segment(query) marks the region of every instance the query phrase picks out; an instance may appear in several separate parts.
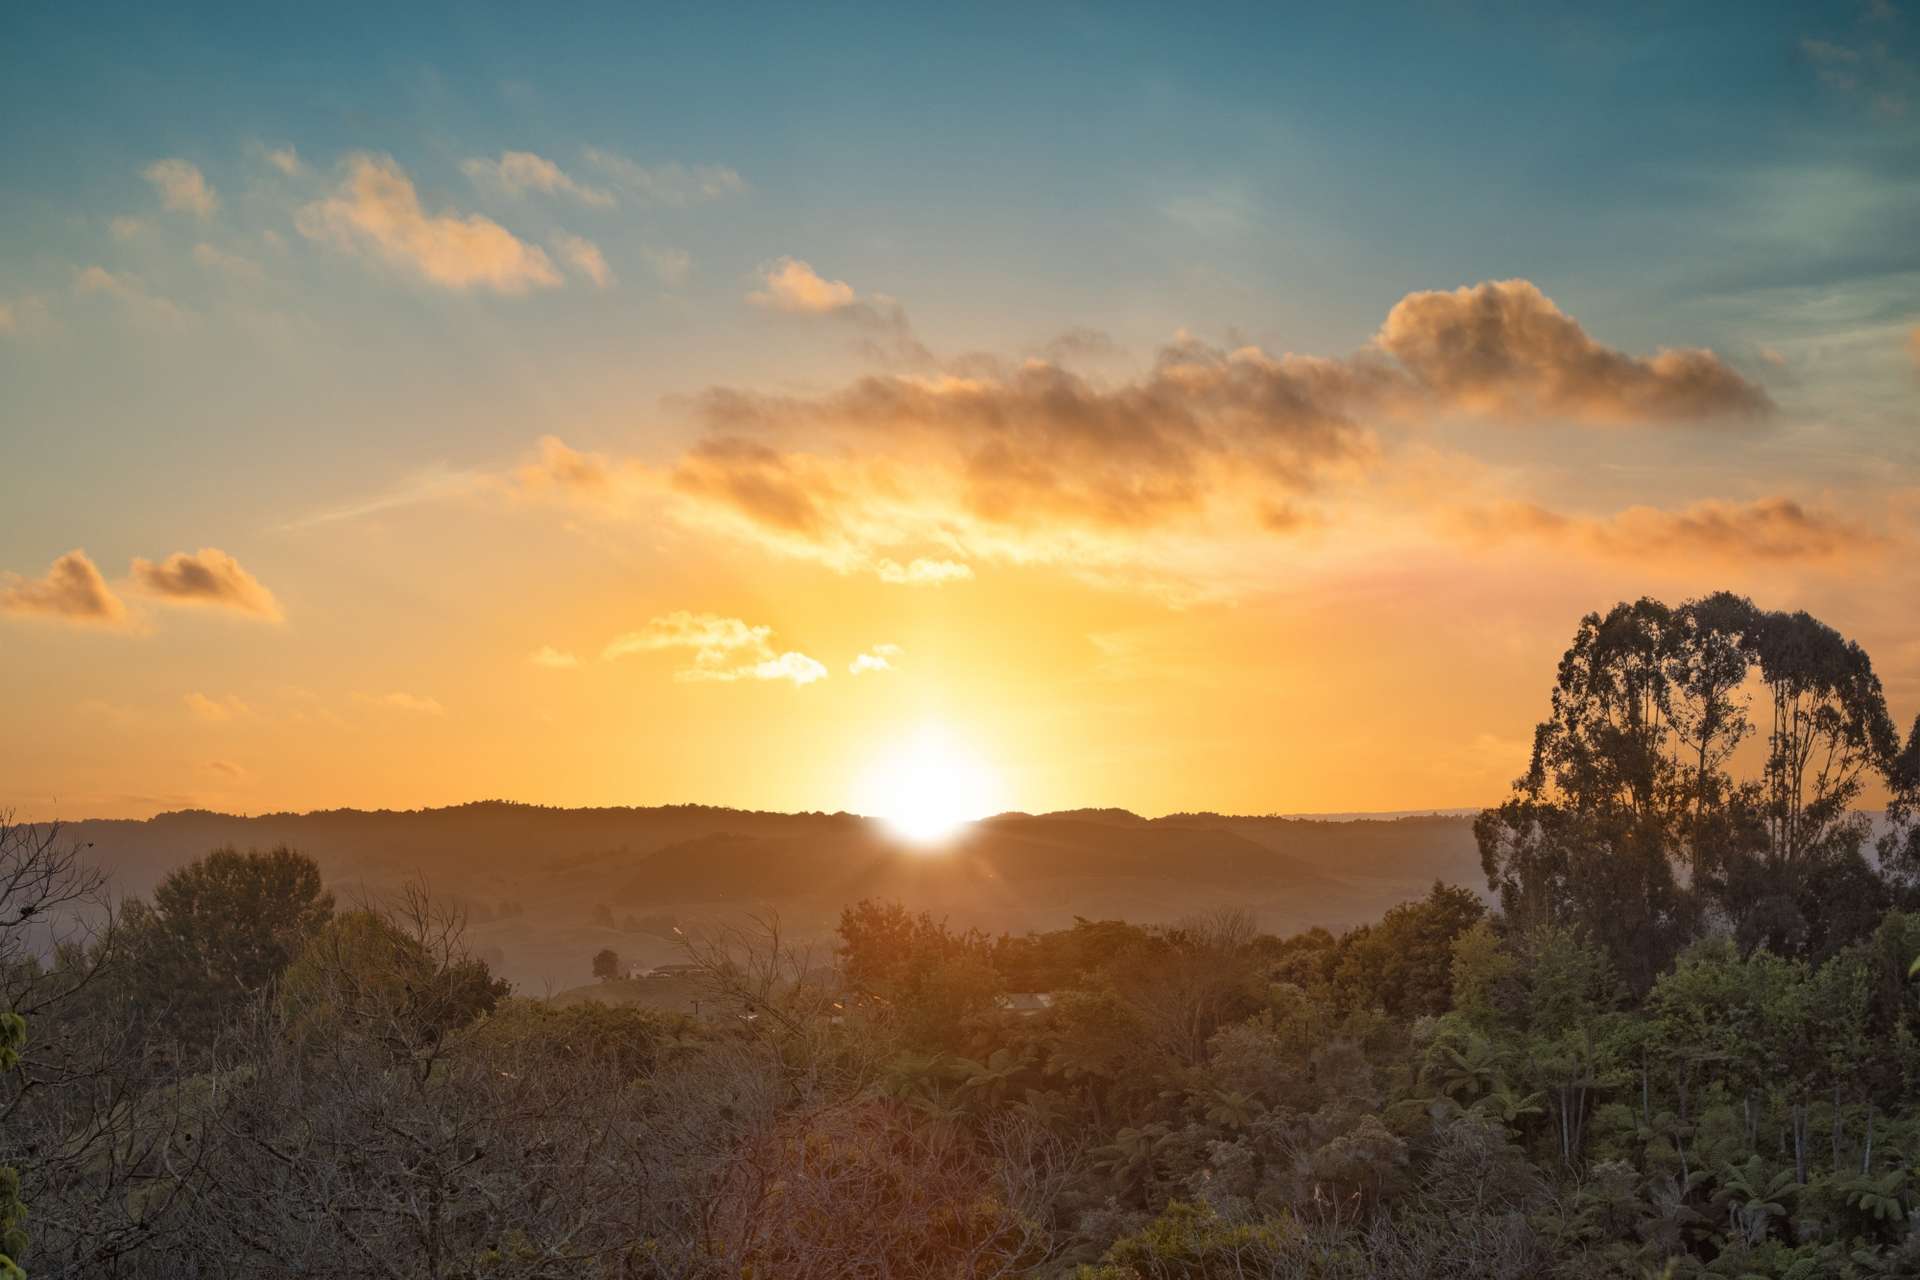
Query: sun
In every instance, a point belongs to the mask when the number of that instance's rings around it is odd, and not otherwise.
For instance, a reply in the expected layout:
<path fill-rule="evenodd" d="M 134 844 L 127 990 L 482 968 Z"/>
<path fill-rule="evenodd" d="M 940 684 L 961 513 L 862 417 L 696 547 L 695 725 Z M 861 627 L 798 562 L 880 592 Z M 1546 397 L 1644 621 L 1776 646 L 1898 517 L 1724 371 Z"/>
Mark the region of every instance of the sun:
<path fill-rule="evenodd" d="M 882 820 L 898 836 L 919 845 L 935 845 L 947 840 L 968 823 L 1000 811 L 999 779 L 979 758 L 940 724 L 927 724 L 912 736 L 896 743 L 876 758 L 861 778 L 857 796 L 857 810 Z"/>

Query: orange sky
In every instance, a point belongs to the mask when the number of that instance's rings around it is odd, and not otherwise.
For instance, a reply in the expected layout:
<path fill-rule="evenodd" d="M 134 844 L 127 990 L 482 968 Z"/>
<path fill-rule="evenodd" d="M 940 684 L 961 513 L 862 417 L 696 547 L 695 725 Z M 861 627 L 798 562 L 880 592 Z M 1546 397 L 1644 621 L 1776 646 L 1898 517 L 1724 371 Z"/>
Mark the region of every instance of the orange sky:
<path fill-rule="evenodd" d="M 932 727 L 990 774 L 998 807 L 1314 812 L 1470 806 L 1497 800 L 1517 773 L 1579 615 L 1646 593 L 1672 602 L 1725 587 L 1822 617 L 1871 652 L 1902 726 L 1920 712 L 1920 272 L 1911 256 L 1913 115 L 1883 109 L 1913 76 L 1899 39 L 1779 13 L 1685 61 L 1689 80 L 1618 101 L 1619 76 L 1657 73 L 1625 51 L 1514 26 L 1565 92 L 1550 129 L 1494 65 L 1490 33 L 1435 30 L 1436 65 L 1252 74 L 1204 32 L 1175 40 L 1118 14 L 1096 32 L 1044 22 L 984 73 L 895 58 L 829 92 L 790 63 L 791 40 L 752 46 L 716 81 L 629 31 L 592 48 L 502 73 L 523 43 L 564 34 L 393 35 L 416 61 L 370 70 L 345 51 L 253 28 L 91 47 L 36 19 L 12 46 L 43 53 L 13 77 L 0 253 L 0 706 L 0 803 L 28 818 L 440 804 L 494 797 L 567 805 L 696 802 L 781 809 L 853 808 L 874 765 Z M 295 88 L 329 73 L 352 85 L 351 108 L 314 105 Z M 1822 72 L 1849 40 L 1866 50 L 1846 84 Z M 1108 50 L 1101 76 L 1061 72 L 1089 47 Z M 1296 43 L 1352 50 L 1317 18 Z M 1458 62 L 1476 89 L 1423 81 Z M 1578 173 L 1559 160 L 1574 133 L 1588 139 Z M 925 31 L 868 33 L 921 49 Z"/>

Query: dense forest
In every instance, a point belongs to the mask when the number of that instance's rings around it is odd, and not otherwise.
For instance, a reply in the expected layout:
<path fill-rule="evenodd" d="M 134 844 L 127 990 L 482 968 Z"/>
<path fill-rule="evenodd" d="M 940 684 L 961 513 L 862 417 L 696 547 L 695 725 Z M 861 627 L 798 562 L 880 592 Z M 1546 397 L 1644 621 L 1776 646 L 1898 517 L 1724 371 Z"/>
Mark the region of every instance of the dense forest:
<path fill-rule="evenodd" d="M 293 849 L 210 851 L 166 876 L 146 899 L 108 904 L 104 874 L 60 830 L 11 824 L 0 835 L 0 1272 L 51 1277 L 810 1278 L 1621 1277 L 1857 1277 L 1920 1275 L 1920 833 L 1920 724 L 1902 738 L 1866 654 L 1817 620 L 1718 595 L 1673 607 L 1644 599 L 1584 619 L 1565 654 L 1524 775 L 1474 826 L 1490 896 L 1446 883 L 1356 929 L 1272 934 L 1251 913 L 1222 908 L 1170 926 L 1085 918 L 1049 932 L 986 932 L 877 899 L 847 906 L 831 939 L 797 936 L 773 914 L 688 934 L 682 953 L 706 992 L 698 1016 L 517 997 L 465 943 L 461 918 L 423 887 L 357 902 L 329 890 L 316 863 Z"/>

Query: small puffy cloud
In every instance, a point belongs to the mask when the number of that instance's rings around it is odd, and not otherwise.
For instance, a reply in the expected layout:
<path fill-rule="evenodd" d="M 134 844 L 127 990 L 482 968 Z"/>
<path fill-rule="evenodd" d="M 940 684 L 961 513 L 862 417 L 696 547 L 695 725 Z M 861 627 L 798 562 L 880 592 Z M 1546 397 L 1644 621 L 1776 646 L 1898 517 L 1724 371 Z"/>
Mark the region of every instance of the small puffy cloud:
<path fill-rule="evenodd" d="M 193 251 L 194 260 L 202 267 L 245 283 L 258 283 L 264 279 L 264 273 L 258 264 L 242 256 L 229 253 L 205 242 L 196 245 Z"/>
<path fill-rule="evenodd" d="M 135 239 L 144 232 L 146 225 L 140 218 L 128 215 L 113 217 L 109 224 L 109 232 L 114 240 L 124 242 Z"/>
<path fill-rule="evenodd" d="M 363 705 L 413 714 L 439 717 L 445 714 L 445 707 L 434 698 L 403 691 L 395 691 L 379 695 L 361 693 L 355 695 L 355 700 Z"/>
<path fill-rule="evenodd" d="M 462 171 L 478 185 L 516 196 L 532 191 L 547 194 L 563 194 L 590 206 L 608 208 L 617 202 L 610 191 L 577 182 L 552 161 L 531 152 L 505 150 L 497 159 L 473 158 L 463 163 Z"/>
<path fill-rule="evenodd" d="M 219 198 L 198 167 L 182 158 L 168 158 L 154 162 L 143 171 L 143 175 L 158 193 L 165 208 L 172 211 L 189 213 L 202 219 L 210 218 L 219 208 Z"/>
<path fill-rule="evenodd" d="M 809 263 L 789 256 L 761 266 L 763 288 L 749 292 L 745 299 L 755 306 L 792 315 L 829 316 L 862 332 L 858 349 L 868 360 L 883 366 L 927 368 L 937 363 L 931 352 L 916 338 L 905 311 L 898 301 L 884 295 L 859 296 L 848 282 L 823 278 Z"/>
<path fill-rule="evenodd" d="M 875 572 L 882 582 L 901 585 L 939 585 L 949 582 L 973 579 L 975 573 L 970 565 L 950 560 L 924 557 L 917 557 L 903 565 L 895 559 L 883 558 L 875 565 Z"/>
<path fill-rule="evenodd" d="M 672 248 L 649 248 L 642 249 L 642 255 L 661 283 L 669 287 L 677 287 L 685 283 L 691 272 L 694 259 L 685 251 Z"/>
<path fill-rule="evenodd" d="M 580 660 L 574 653 L 557 649 L 550 645 L 543 646 L 529 655 L 529 662 L 536 666 L 551 669 L 572 669 L 580 666 Z"/>
<path fill-rule="evenodd" d="M 829 672 L 822 662 L 795 651 L 776 653 L 770 643 L 773 632 L 770 627 L 750 625 L 740 619 L 711 614 L 678 611 L 651 619 L 645 628 L 618 636 L 603 649 L 602 660 L 614 660 L 634 654 L 671 650 L 692 650 L 692 665 L 675 673 L 675 679 L 685 682 L 728 682 L 744 680 L 785 680 L 801 686 L 825 678 Z"/>
<path fill-rule="evenodd" d="M 193 553 L 177 552 L 158 563 L 135 557 L 129 570 L 134 581 L 149 594 L 169 604 L 209 606 L 229 609 L 269 622 L 280 622 L 284 617 L 276 597 L 232 556 L 216 548 L 204 547 Z"/>
<path fill-rule="evenodd" d="M 1718 418 L 1756 418 L 1773 409 L 1767 395 L 1711 352 L 1700 349 L 1663 349 L 1651 357 L 1636 357 L 1601 345 L 1528 280 L 1487 282 L 1450 291 L 1408 294 L 1391 310 L 1376 340 L 1379 347 L 1396 358 L 1440 409 L 1511 420 L 1545 418 L 1601 425 L 1689 422 Z"/>
<path fill-rule="evenodd" d="M 183 702 L 191 713 L 198 718 L 210 722 L 226 722 L 251 716 L 254 709 L 246 702 L 234 694 L 216 698 L 195 691 L 184 695 Z"/>
<path fill-rule="evenodd" d="M 818 314 L 831 312 L 852 306 L 856 301 L 856 294 L 852 286 L 844 281 L 824 279 L 808 262 L 790 257 L 784 257 L 763 269 L 764 288 L 748 293 L 747 300 L 757 306 L 793 313 Z"/>
<path fill-rule="evenodd" d="M 298 177 L 306 170 L 296 150 L 291 144 L 283 147 L 266 149 L 264 153 L 265 160 L 273 168 L 286 177 Z"/>
<path fill-rule="evenodd" d="M 521 294 L 532 288 L 558 287 L 564 282 L 545 252 L 480 214 L 426 213 L 409 176 L 390 156 L 360 154 L 347 160 L 345 177 L 333 195 L 302 207 L 295 222 L 303 235 L 344 252 L 367 255 L 437 285 L 458 290 L 481 288 L 505 294 Z"/>
<path fill-rule="evenodd" d="M 899 657 L 903 651 L 900 645 L 889 643 L 881 643 L 873 646 L 867 651 L 856 656 L 849 665 L 849 674 L 857 676 L 864 673 L 893 670 L 892 659 Z"/>
<path fill-rule="evenodd" d="M 640 204 L 669 207 L 684 207 L 743 193 L 748 186 L 739 173 L 725 166 L 699 165 L 690 167 L 675 163 L 648 167 L 613 152 L 590 147 L 583 152 L 587 163 Z"/>
<path fill-rule="evenodd" d="M 614 282 L 614 276 L 600 248 L 592 241 L 578 235 L 562 232 L 553 237 L 554 247 L 564 261 L 581 275 L 588 279 L 598 288 L 605 289 Z"/>
<path fill-rule="evenodd" d="M 83 550 L 75 549 L 55 559 L 44 576 L 30 579 L 14 573 L 0 573 L 0 613 L 51 618 L 72 622 L 115 627 L 127 620 L 126 608 L 110 589 L 101 574 Z"/>
<path fill-rule="evenodd" d="M 1809 509 L 1790 498 L 1775 496 L 1747 502 L 1702 501 L 1674 511 L 1640 505 L 1603 517 L 1560 514 L 1531 503 L 1510 503 L 1463 513 L 1457 517 L 1461 529 L 1476 540 L 1497 541 L 1520 538 L 1571 546 L 1600 556 L 1643 562 L 1708 560 L 1769 563 L 1838 561 L 1883 550 L 1886 539 L 1829 513 Z"/>

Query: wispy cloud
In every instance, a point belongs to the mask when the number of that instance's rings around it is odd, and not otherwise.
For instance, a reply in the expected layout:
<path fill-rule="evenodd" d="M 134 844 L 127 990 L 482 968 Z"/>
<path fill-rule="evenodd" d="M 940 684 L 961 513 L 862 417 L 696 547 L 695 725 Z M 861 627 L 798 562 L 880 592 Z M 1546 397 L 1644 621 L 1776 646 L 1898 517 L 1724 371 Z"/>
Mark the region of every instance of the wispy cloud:
<path fill-rule="evenodd" d="M 196 263 L 209 270 L 217 272 L 231 279 L 249 284 L 257 284 L 264 280 L 265 274 L 261 267 L 250 259 L 223 250 L 209 243 L 202 242 L 194 247 L 193 256 Z"/>
<path fill-rule="evenodd" d="M 686 166 L 679 163 L 645 166 L 615 152 L 589 146 L 583 153 L 588 164 L 640 204 L 670 207 L 684 207 L 740 194 L 747 190 L 747 184 L 738 172 L 728 167 L 713 165 Z"/>
<path fill-rule="evenodd" d="M 48 313 L 45 301 L 37 295 L 25 295 L 10 299 L 0 299 L 0 335 L 23 334 L 39 328 L 47 321 Z"/>
<path fill-rule="evenodd" d="M 1606 516 L 1567 515 L 1528 502 L 1508 503 L 1456 513 L 1456 526 L 1472 538 L 1493 541 L 1528 539 L 1583 550 L 1596 555 L 1650 564 L 1700 561 L 1778 563 L 1798 561 L 1831 562 L 1880 552 L 1888 545 L 1884 537 L 1828 512 L 1810 509 L 1787 497 L 1770 497 L 1748 502 L 1706 500 L 1673 510 L 1641 505 Z"/>
<path fill-rule="evenodd" d="M 437 699 L 403 691 L 395 691 L 383 694 L 355 693 L 355 701 L 367 706 L 412 714 L 438 717 L 446 714 L 445 708 Z"/>
<path fill-rule="evenodd" d="M 128 274 L 115 274 L 98 265 L 91 265 L 80 270 L 75 277 L 74 290 L 83 297 L 109 298 L 118 302 L 135 321 L 161 329 L 177 329 L 190 322 L 191 314 L 170 300 L 151 292 L 139 278 Z"/>
<path fill-rule="evenodd" d="M 685 283 L 691 272 L 694 263 L 691 255 L 681 249 L 648 247 L 642 250 L 642 255 L 661 283 L 669 287 L 677 287 Z"/>
<path fill-rule="evenodd" d="M 975 576 L 971 565 L 950 560 L 925 557 L 918 557 L 904 564 L 889 558 L 882 558 L 875 565 L 876 575 L 884 582 L 901 585 L 940 585 L 948 582 L 970 580 Z"/>
<path fill-rule="evenodd" d="M 254 710 L 247 702 L 235 695 L 212 697 L 195 690 L 183 696 L 183 702 L 195 717 L 210 722 L 225 722 L 250 717 Z"/>
<path fill-rule="evenodd" d="M 15 573 L 0 573 L 0 613 L 57 619 L 70 622 L 110 627 L 124 625 L 128 616 L 124 605 L 111 589 L 84 550 L 75 549 L 55 559 L 45 574 L 38 578 L 27 578 Z"/>
<path fill-rule="evenodd" d="M 239 564 L 233 556 L 216 548 L 204 547 L 193 553 L 177 552 L 158 563 L 136 557 L 132 562 L 130 576 L 145 592 L 165 603 L 213 607 L 235 611 L 265 621 L 279 623 L 284 617 L 277 598 L 262 583 Z"/>
<path fill-rule="evenodd" d="M 528 661 L 533 665 L 550 669 L 573 669 L 580 666 L 580 660 L 577 655 L 570 651 L 563 651 L 549 645 L 539 648 L 529 655 Z"/>
<path fill-rule="evenodd" d="M 411 178 L 390 156 L 360 154 L 347 159 L 345 177 L 333 195 L 303 206 L 295 221 L 302 235 L 345 252 L 367 256 L 439 286 L 457 290 L 486 289 L 505 294 L 521 294 L 532 288 L 557 287 L 563 282 L 546 253 L 485 216 L 451 211 L 431 215 L 423 209 Z"/>
<path fill-rule="evenodd" d="M 771 645 L 772 627 L 749 625 L 741 619 L 710 614 L 677 611 L 651 619 L 644 628 L 615 637 L 603 650 L 602 659 L 610 661 L 636 654 L 672 650 L 692 650 L 692 665 L 675 672 L 675 679 L 685 682 L 786 681 L 803 686 L 827 677 L 827 668 L 817 660 L 798 651 L 775 652 Z"/>
<path fill-rule="evenodd" d="M 609 190 L 580 183 L 563 171 L 558 164 L 535 153 L 522 151 L 503 151 L 497 159 L 478 157 L 465 161 L 460 167 L 477 185 L 515 196 L 531 192 L 565 195 L 592 207 L 609 208 L 616 204 L 615 196 Z"/>
<path fill-rule="evenodd" d="M 264 158 L 269 165 L 285 177 L 298 177 L 306 172 L 306 168 L 292 144 L 281 147 L 264 149 Z"/>
<path fill-rule="evenodd" d="M 605 289 L 614 283 L 614 276 L 599 246 L 589 239 L 561 231 L 553 236 L 553 244 L 562 259 L 577 272 L 589 280 L 598 288 Z"/>
<path fill-rule="evenodd" d="M 163 206 L 171 211 L 188 213 L 200 219 L 210 219 L 220 208 L 220 198 L 197 166 L 183 159 L 169 158 L 153 162 L 142 173 L 160 196 Z"/>

